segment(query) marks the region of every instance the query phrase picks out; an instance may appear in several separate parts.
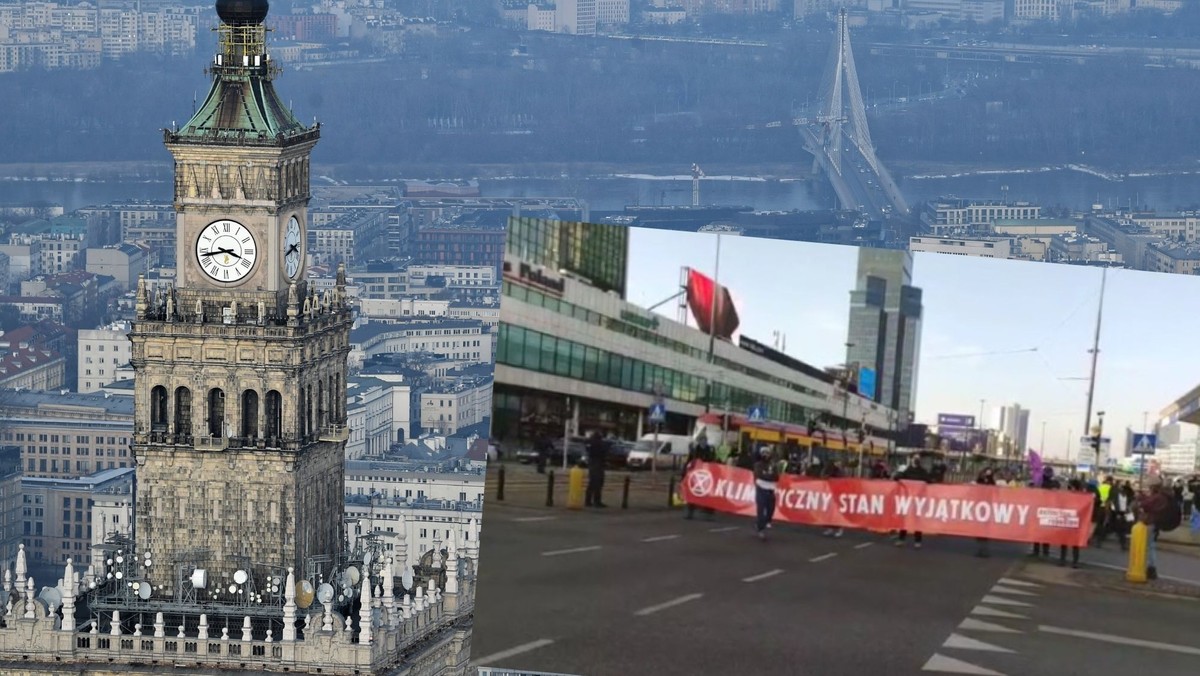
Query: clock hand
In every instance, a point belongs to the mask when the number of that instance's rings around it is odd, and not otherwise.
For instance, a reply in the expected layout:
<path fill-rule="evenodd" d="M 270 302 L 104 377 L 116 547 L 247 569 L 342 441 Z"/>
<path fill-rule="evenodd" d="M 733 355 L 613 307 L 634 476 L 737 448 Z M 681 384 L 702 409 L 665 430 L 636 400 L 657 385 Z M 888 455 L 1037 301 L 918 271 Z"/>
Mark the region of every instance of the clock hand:
<path fill-rule="evenodd" d="M 288 250 L 285 254 L 285 256 L 290 255 L 290 253 L 294 252 L 298 252 L 298 244 L 292 244 Z"/>

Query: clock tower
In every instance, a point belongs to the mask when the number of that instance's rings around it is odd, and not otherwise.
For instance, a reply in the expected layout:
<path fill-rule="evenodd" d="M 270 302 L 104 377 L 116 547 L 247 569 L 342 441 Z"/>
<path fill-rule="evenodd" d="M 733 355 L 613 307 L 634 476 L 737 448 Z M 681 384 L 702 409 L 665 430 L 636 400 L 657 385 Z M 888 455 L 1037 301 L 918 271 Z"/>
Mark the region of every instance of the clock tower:
<path fill-rule="evenodd" d="M 335 287 L 317 294 L 304 279 L 310 154 L 319 137 L 319 126 L 303 126 L 275 93 L 273 81 L 279 70 L 265 48 L 267 0 L 217 0 L 219 49 L 208 70 L 214 81 L 201 107 L 185 125 L 164 131 L 164 141 L 175 162 L 174 203 L 177 214 L 177 276 L 175 286 L 152 293 L 139 282 L 136 320 L 131 335 L 135 380 L 136 544 L 155 564 L 146 575 L 165 594 L 184 587 L 198 568 L 212 581 L 193 590 L 219 599 L 238 569 L 264 580 L 291 566 L 302 572 L 313 556 L 336 560 L 343 548 L 346 361 L 351 320 L 346 300 L 344 271 L 339 269 Z"/>

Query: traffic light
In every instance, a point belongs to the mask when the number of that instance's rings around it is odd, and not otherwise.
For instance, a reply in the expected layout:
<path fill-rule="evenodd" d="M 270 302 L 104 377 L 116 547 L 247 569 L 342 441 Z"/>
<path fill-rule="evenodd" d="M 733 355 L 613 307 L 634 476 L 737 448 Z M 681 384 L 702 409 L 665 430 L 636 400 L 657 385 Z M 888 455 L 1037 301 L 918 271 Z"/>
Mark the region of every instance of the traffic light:
<path fill-rule="evenodd" d="M 866 435 L 865 430 L 860 428 L 857 433 L 858 443 L 861 444 L 865 441 Z"/>
<path fill-rule="evenodd" d="M 1094 435 L 1090 437 L 1090 446 L 1097 454 L 1098 459 L 1101 448 L 1101 435 Z"/>

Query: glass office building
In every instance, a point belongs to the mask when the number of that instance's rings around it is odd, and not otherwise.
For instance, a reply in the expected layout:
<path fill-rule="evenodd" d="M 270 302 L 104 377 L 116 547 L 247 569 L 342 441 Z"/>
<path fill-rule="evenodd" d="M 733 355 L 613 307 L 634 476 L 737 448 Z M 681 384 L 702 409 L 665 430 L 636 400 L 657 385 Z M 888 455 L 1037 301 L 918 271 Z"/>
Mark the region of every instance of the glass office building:
<path fill-rule="evenodd" d="M 745 414 L 751 406 L 764 406 L 771 420 L 807 424 L 819 415 L 834 416 L 832 424 L 840 427 L 844 407 L 847 426 L 856 427 L 863 421 L 879 430 L 890 424 L 884 406 L 855 396 L 847 406 L 835 393 L 834 379 L 814 367 L 789 368 L 765 356 L 720 340 L 710 360 L 708 335 L 624 301 L 629 229 L 622 226 L 515 219 L 510 221 L 497 352 L 493 434 L 502 441 L 524 443 L 542 433 L 561 438 L 567 420 L 579 434 L 598 429 L 631 440 L 650 430 L 644 415 L 656 400 L 667 405 L 666 433 L 689 434 L 696 417 L 709 411 Z"/>

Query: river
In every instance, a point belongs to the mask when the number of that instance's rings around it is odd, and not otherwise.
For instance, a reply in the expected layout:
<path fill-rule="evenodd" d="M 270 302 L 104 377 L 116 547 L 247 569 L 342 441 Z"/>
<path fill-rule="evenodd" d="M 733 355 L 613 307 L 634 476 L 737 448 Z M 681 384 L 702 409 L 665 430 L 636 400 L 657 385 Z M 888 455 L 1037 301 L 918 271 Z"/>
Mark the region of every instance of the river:
<path fill-rule="evenodd" d="M 1031 202 L 1047 207 L 1062 206 L 1077 210 L 1088 210 L 1094 202 L 1109 206 L 1137 204 L 1164 211 L 1200 205 L 1200 172 L 1152 173 L 1110 177 L 1081 168 L 1049 168 L 1036 170 L 929 173 L 897 177 L 899 186 L 911 204 L 946 195 Z M 616 175 L 581 179 L 510 178 L 482 180 L 479 187 L 485 197 L 575 197 L 585 200 L 593 211 L 617 211 L 628 205 L 685 205 L 691 202 L 691 180 L 689 176 Z M 123 180 L 101 181 L 35 181 L 0 179 L 0 205 L 23 204 L 40 201 L 63 205 L 68 211 L 87 206 L 130 200 L 170 201 L 171 185 L 168 181 Z M 701 184 L 701 202 L 707 204 L 750 206 L 760 210 L 804 210 L 825 208 L 825 190 L 816 190 L 808 181 L 735 177 L 706 177 Z"/>

